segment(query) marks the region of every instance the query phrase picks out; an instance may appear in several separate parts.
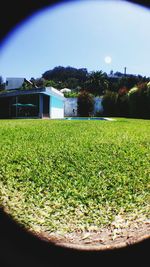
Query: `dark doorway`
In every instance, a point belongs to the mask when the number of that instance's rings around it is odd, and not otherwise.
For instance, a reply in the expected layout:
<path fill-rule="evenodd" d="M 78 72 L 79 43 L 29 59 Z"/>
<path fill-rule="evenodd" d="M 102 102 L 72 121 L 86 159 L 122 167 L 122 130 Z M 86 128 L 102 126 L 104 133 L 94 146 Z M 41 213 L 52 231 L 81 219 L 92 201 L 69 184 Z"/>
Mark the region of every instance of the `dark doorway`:
<path fill-rule="evenodd" d="M 8 98 L 0 98 L 0 118 L 4 119 L 7 118 L 11 118 L 11 98 L 7 97 Z"/>
<path fill-rule="evenodd" d="M 43 117 L 50 117 L 50 109 L 49 111 L 50 107 L 50 97 L 46 95 L 43 95 Z"/>

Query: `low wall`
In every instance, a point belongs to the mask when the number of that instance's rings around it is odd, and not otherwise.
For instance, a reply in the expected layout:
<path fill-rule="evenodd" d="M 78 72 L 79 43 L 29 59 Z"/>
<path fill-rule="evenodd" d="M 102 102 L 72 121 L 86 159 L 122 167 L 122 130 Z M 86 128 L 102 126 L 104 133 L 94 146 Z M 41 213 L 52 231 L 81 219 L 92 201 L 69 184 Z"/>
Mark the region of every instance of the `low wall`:
<path fill-rule="evenodd" d="M 77 98 L 66 98 L 64 104 L 64 116 L 66 117 L 70 117 L 77 116 Z"/>
<path fill-rule="evenodd" d="M 77 112 L 77 97 L 75 98 L 66 98 L 64 104 L 64 116 L 67 117 L 73 117 L 78 115 Z M 95 97 L 94 100 L 94 114 L 95 116 L 97 112 L 103 112 L 102 99 L 101 97 Z"/>

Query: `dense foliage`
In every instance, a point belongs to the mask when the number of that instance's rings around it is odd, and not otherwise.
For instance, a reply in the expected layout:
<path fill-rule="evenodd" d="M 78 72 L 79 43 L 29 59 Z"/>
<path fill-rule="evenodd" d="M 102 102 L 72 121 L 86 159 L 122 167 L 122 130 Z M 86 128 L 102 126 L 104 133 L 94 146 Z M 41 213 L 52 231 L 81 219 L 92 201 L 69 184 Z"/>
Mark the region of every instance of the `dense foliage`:
<path fill-rule="evenodd" d="M 95 95 L 96 95 L 100 96 L 104 94 L 105 90 L 108 89 L 109 83 L 107 74 L 102 72 L 103 71 L 98 71 L 94 72 L 94 71 L 90 73 L 89 74 L 85 83 L 84 86 L 87 91 Z"/>
<path fill-rule="evenodd" d="M 145 120 L 121 119 L 114 121 L 86 121 L 40 120 L 7 120 L 0 121 L 0 202 L 7 211 L 13 215 L 16 220 L 23 224 L 28 228 L 36 230 L 53 231 L 63 232 L 88 230 L 110 225 L 113 221 L 116 215 L 121 214 L 127 223 L 130 220 L 148 218 L 149 212 L 149 196 L 150 174 L 149 170 L 150 148 L 150 122 Z"/>
<path fill-rule="evenodd" d="M 72 92 L 66 92 L 64 93 L 64 97 L 69 98 L 77 98 L 79 94 L 79 93 L 75 91 L 70 91 Z"/>
<path fill-rule="evenodd" d="M 112 70 L 109 75 L 101 70 L 88 72 L 87 68 L 80 68 L 78 69 L 70 66 L 66 67 L 61 66 L 57 66 L 52 69 L 48 70 L 43 73 L 41 77 L 37 78 L 32 77 L 30 80 L 32 84 L 25 85 L 24 83 L 25 90 L 28 86 L 30 90 L 33 87 L 37 87 L 50 86 L 54 87 L 58 89 L 68 88 L 78 92 L 84 89 L 96 96 L 104 95 L 105 91 L 109 90 L 113 92 L 118 92 L 121 88 L 125 86 L 130 89 L 139 83 L 144 82 L 148 82 L 150 79 L 142 76 L 141 75 L 125 74 L 118 72 L 113 73 Z M 4 87 L 4 83 L 2 78 L 0 75 L 0 89 Z"/>
<path fill-rule="evenodd" d="M 129 90 L 125 87 L 122 88 L 117 92 L 106 91 L 105 95 L 103 97 L 102 103 L 104 110 L 104 115 L 111 116 L 120 116 L 138 118 L 150 119 L 150 83 L 140 83 L 135 86 Z"/>
<path fill-rule="evenodd" d="M 87 69 L 83 68 L 82 69 L 78 69 L 71 67 L 66 67 L 58 66 L 51 70 L 46 71 L 42 76 L 45 80 L 52 80 L 57 84 L 57 88 L 63 88 L 67 87 L 72 89 L 76 89 L 78 87 L 83 87 L 83 85 L 87 78 L 87 73 L 88 75 Z"/>
<path fill-rule="evenodd" d="M 94 108 L 94 99 L 92 94 L 90 94 L 85 90 L 81 92 L 80 92 L 78 96 L 77 103 L 77 112 L 79 116 L 83 117 L 87 117 L 92 115 Z"/>
<path fill-rule="evenodd" d="M 41 78 L 45 82 L 49 81 L 53 81 L 58 89 L 65 88 L 65 87 L 69 88 L 73 90 L 80 91 L 80 89 L 84 89 L 91 93 L 95 95 L 103 95 L 108 88 L 110 91 L 117 92 L 124 86 L 130 89 L 134 86 L 140 82 L 148 82 L 149 78 L 144 77 L 140 75 L 125 74 L 118 72 L 113 73 L 111 70 L 110 75 L 109 75 L 101 70 L 88 72 L 86 68 L 77 69 L 77 68 L 70 67 L 66 67 L 58 66 L 51 70 L 44 72 Z"/>

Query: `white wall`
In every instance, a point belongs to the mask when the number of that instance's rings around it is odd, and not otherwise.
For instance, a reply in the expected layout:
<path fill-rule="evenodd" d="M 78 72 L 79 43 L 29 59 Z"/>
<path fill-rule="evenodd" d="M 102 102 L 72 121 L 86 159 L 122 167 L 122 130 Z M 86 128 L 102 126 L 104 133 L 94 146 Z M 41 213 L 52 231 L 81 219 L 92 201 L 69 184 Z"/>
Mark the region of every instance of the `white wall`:
<path fill-rule="evenodd" d="M 77 116 L 77 98 L 67 98 L 65 99 L 64 108 L 64 116 L 66 117 L 70 117 Z M 96 114 L 98 112 L 103 112 L 102 99 L 101 97 L 95 97 L 94 100 L 94 114 Z"/>
<path fill-rule="evenodd" d="M 60 108 L 52 107 L 51 108 L 51 112 L 50 117 L 51 119 L 60 118 L 64 118 L 64 110 Z"/>
<path fill-rule="evenodd" d="M 66 117 L 70 117 L 77 116 L 77 98 L 67 98 L 65 99 L 64 108 L 64 114 Z"/>
<path fill-rule="evenodd" d="M 54 119 L 57 118 L 64 118 L 64 99 L 58 98 L 60 97 L 52 96 L 50 98 L 50 118 Z"/>

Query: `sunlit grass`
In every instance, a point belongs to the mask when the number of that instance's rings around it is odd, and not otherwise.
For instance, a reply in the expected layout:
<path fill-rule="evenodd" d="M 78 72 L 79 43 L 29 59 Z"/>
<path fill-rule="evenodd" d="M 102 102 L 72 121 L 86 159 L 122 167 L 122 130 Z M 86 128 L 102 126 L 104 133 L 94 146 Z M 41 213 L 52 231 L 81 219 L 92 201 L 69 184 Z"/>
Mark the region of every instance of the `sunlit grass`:
<path fill-rule="evenodd" d="M 40 229 L 48 231 L 73 231 L 100 227 L 110 225 L 116 215 L 121 213 L 125 216 L 141 216 L 148 217 L 149 206 L 150 164 L 150 121 L 143 120 L 123 119 L 118 119 L 112 122 L 98 121 L 28 120 L 7 120 L 0 121 L 0 201 L 7 211 L 13 215 L 15 219 L 30 229 Z"/>

